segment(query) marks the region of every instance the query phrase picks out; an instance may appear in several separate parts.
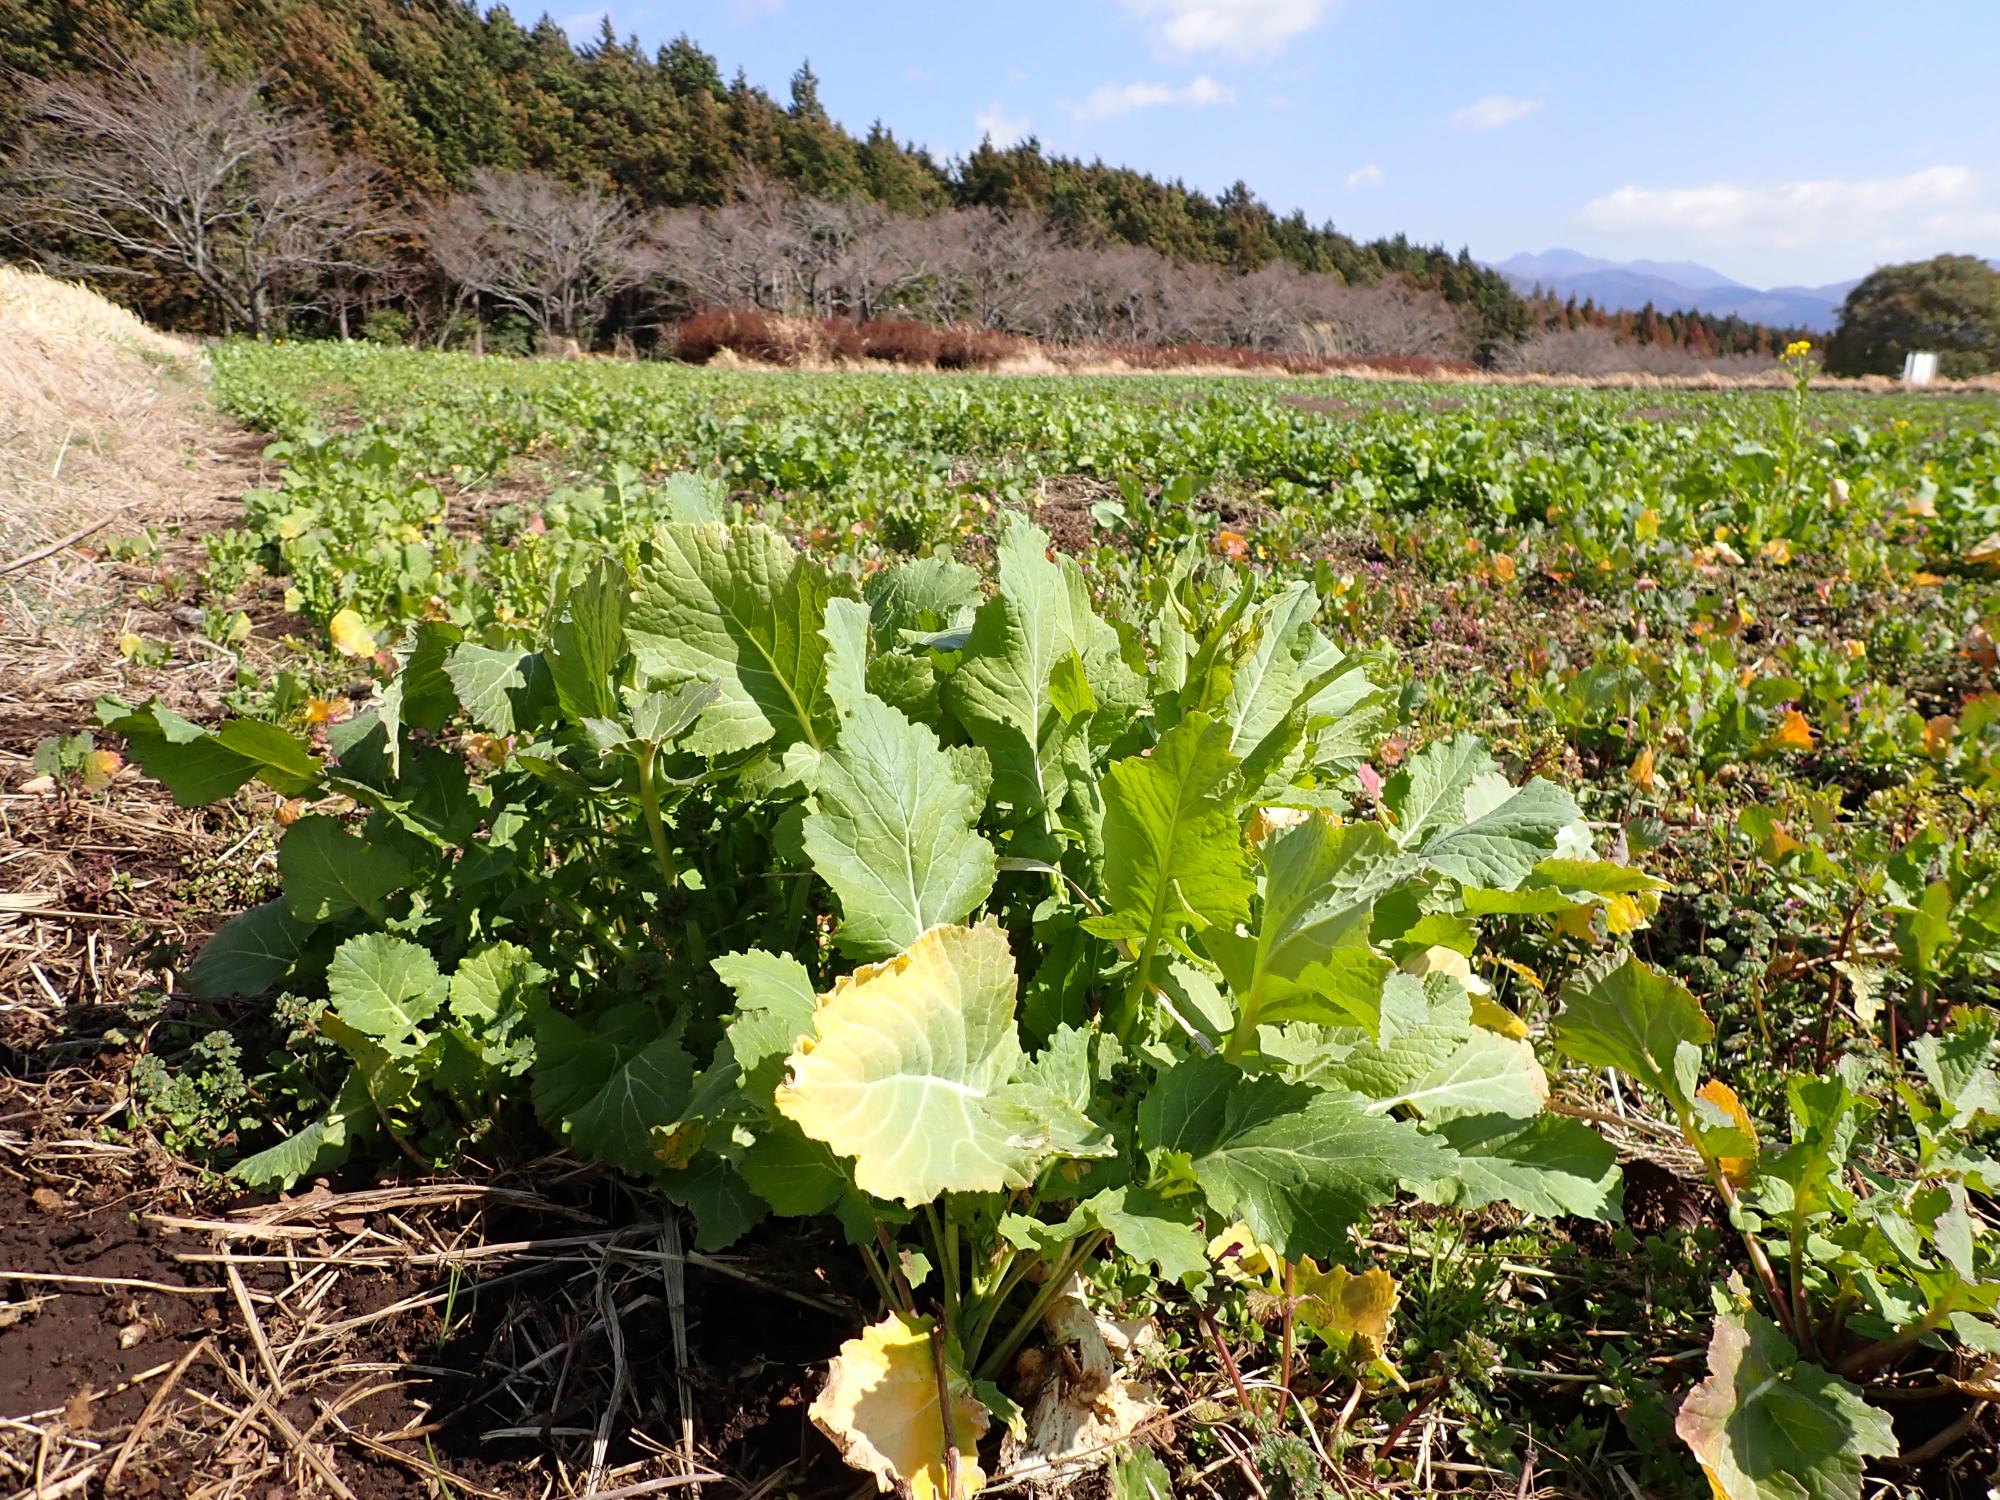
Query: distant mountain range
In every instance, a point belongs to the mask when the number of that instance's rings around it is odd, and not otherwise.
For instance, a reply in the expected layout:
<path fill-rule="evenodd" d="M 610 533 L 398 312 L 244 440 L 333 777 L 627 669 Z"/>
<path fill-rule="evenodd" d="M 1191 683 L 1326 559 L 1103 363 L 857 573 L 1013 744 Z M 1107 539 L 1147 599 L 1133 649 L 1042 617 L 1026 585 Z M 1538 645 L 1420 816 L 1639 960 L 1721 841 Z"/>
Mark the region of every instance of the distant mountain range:
<path fill-rule="evenodd" d="M 1563 297 L 1589 298 L 1606 310 L 1637 310 L 1650 301 L 1658 311 L 1695 310 L 1719 316 L 1735 315 L 1768 326 L 1830 331 L 1837 323 L 1841 304 L 1858 279 L 1816 287 L 1787 286 L 1765 289 L 1750 287 L 1708 267 L 1693 263 L 1640 260 L 1614 262 L 1559 248 L 1536 254 L 1520 253 L 1492 267 L 1524 294 L 1537 286 Z"/>

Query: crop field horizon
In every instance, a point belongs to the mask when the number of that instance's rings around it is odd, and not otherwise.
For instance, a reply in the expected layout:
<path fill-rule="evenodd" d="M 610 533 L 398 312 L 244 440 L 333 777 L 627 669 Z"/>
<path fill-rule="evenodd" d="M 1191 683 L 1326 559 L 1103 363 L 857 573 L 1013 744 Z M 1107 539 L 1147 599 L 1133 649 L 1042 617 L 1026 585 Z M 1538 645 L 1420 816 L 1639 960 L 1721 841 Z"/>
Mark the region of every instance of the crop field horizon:
<path fill-rule="evenodd" d="M 1985 1496 L 2000 1460 L 2000 1159 L 2000 394 L 1843 388 L 1794 345 L 1766 391 L 1313 378 L 776 372 L 236 340 L 209 349 L 206 378 L 257 476 L 226 525 L 121 525 L 98 539 L 122 580 L 90 722 L 41 722 L 32 796 L 8 801 L 11 836 L 82 850 L 138 799 L 188 852 L 143 883 L 184 918 L 170 935 L 105 922 L 131 982 L 9 1047 L 116 1092 L 92 1128 L 146 1153 L 125 1188 L 175 1255 L 118 1238 L 120 1276 L 242 1317 L 179 1327 L 184 1414 L 141 1395 L 116 1441 L 169 1492 L 225 1494 L 225 1411 L 281 1410 L 293 1434 L 268 1461 L 304 1494 L 902 1494 L 1714 1496 Z M 78 863 L 107 912 L 134 880 Z M 98 1464 L 71 1421 L 64 1462 Z"/>

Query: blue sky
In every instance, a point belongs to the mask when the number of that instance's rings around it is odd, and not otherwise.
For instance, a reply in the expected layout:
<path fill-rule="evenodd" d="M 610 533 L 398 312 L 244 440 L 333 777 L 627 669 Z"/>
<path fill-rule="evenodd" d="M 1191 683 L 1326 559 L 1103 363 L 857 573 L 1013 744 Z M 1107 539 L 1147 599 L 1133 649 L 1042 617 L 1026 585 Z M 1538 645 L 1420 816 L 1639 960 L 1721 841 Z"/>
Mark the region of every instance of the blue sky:
<path fill-rule="evenodd" d="M 1828 283 L 1880 264 L 1955 249 L 2000 256 L 2000 4 L 1993 0 L 1738 0 L 1652 5 L 1576 0 L 1020 0 L 1008 6 L 902 0 L 617 0 L 553 14 L 583 40 L 607 13 L 618 32 L 655 45 L 682 31 L 781 99 L 799 61 L 810 57 L 832 115 L 858 130 L 875 118 L 946 156 L 969 150 L 986 131 L 1001 140 L 1033 133 L 1054 151 L 1130 165 L 1214 191 L 1240 177 L 1281 212 L 1295 206 L 1362 238 L 1400 230 L 1490 259 L 1558 244 L 1613 258 L 1694 259 L 1754 285 Z"/>

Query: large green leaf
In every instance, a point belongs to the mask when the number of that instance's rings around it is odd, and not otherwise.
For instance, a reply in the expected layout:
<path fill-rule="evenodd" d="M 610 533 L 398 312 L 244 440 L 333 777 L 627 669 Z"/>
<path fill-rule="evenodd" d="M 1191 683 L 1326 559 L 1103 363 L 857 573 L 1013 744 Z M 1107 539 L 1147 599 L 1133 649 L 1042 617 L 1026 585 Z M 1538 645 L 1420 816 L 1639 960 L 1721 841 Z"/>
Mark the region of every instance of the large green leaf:
<path fill-rule="evenodd" d="M 1315 641 L 1310 625 L 1319 603 L 1310 585 L 1298 581 L 1256 608 L 1250 616 L 1251 645 L 1231 672 L 1228 695 L 1219 716 L 1230 730 L 1229 749 L 1239 760 L 1246 759 L 1296 711 L 1300 694 L 1309 685 L 1302 666 Z"/>
<path fill-rule="evenodd" d="M 630 602 L 630 583 L 621 562 L 601 557 L 580 583 L 572 586 L 557 604 L 551 624 L 546 659 L 558 702 L 572 718 L 608 717 L 618 712 L 618 671 L 626 654 L 625 621 Z"/>
<path fill-rule="evenodd" d="M 444 670 L 465 712 L 480 728 L 503 736 L 534 727 L 555 697 L 545 657 L 512 647 L 496 648 L 466 642 L 453 648 Z"/>
<path fill-rule="evenodd" d="M 953 760 L 939 746 L 935 734 L 865 694 L 843 718 L 834 748 L 821 762 L 814 810 L 804 820 L 804 844 L 815 869 L 839 897 L 842 921 L 836 937 L 843 951 L 864 958 L 881 958 L 909 946 L 929 927 L 962 921 L 990 892 L 997 870 L 992 846 L 976 831 L 984 797 L 957 777 Z"/>
<path fill-rule="evenodd" d="M 1447 974 L 1435 973 L 1423 978 L 1397 971 L 1383 985 L 1383 1034 L 1380 1042 L 1357 1038 L 1340 1059 L 1326 1063 L 1316 1074 L 1326 1085 L 1351 1090 L 1375 1101 L 1397 1101 L 1426 1079 L 1444 1071 L 1471 1039 L 1474 1031 L 1470 999 L 1462 985 Z"/>
<path fill-rule="evenodd" d="M 230 1173 L 254 1189 L 265 1191 L 286 1189 L 310 1174 L 330 1170 L 346 1159 L 363 1127 L 372 1126 L 378 1110 L 362 1073 L 358 1068 L 350 1074 L 339 1093 L 324 1114 L 278 1144 L 236 1162 Z"/>
<path fill-rule="evenodd" d="M 1011 517 L 996 553 L 1000 592 L 978 609 L 964 662 L 948 677 L 945 697 L 973 740 L 987 750 L 994 769 L 993 799 L 1028 819 L 1040 819 L 1056 798 L 1052 789 L 1050 744 L 1077 713 L 1091 706 L 1084 656 L 1104 649 L 1104 627 L 1092 612 L 1086 583 L 1072 559 L 1049 560 L 1047 534 L 1019 517 Z"/>
<path fill-rule="evenodd" d="M 1414 858 L 1396 853 L 1379 823 L 1337 825 L 1315 816 L 1304 823 L 1269 835 L 1260 846 L 1262 904 L 1253 931 L 1239 933 L 1233 924 L 1217 926 L 1203 935 L 1203 945 L 1219 965 L 1236 999 L 1243 1026 L 1294 1021 L 1360 1026 L 1378 1036 L 1382 987 L 1393 966 L 1368 945 L 1374 899 L 1417 869 Z"/>
<path fill-rule="evenodd" d="M 1448 742 L 1433 743 L 1417 754 L 1383 786 L 1383 802 L 1395 819 L 1395 838 L 1405 847 L 1417 846 L 1428 833 L 1461 825 L 1466 819 L 1465 799 L 1476 780 L 1498 769 L 1479 738 L 1463 733 Z"/>
<path fill-rule="evenodd" d="M 1614 1146 L 1584 1121 L 1544 1113 L 1527 1122 L 1505 1115 L 1467 1115 L 1442 1122 L 1437 1131 L 1457 1155 L 1452 1175 L 1439 1185 L 1435 1200 L 1470 1210 L 1501 1202 L 1518 1213 L 1545 1218 L 1570 1215 L 1593 1219 L 1614 1218 L 1620 1205 L 1622 1182 Z"/>
<path fill-rule="evenodd" d="M 757 1224 L 766 1215 L 766 1207 L 732 1166 L 714 1155 L 704 1154 L 682 1170 L 661 1174 L 660 1189 L 669 1200 L 693 1214 L 696 1222 L 696 1249 L 709 1252 L 727 1248 Z"/>
<path fill-rule="evenodd" d="M 299 796 L 313 789 L 321 777 L 321 764 L 308 745 L 276 725 L 256 719 L 234 719 L 215 730 L 216 744 L 251 763 L 256 777 L 284 797 Z"/>
<path fill-rule="evenodd" d="M 1708 1352 L 1708 1376 L 1687 1396 L 1676 1419 L 1676 1431 L 1700 1462 L 1718 1500 L 1859 1500 L 1865 1458 L 1894 1456 L 1900 1449 L 1888 1415 L 1867 1403 L 1858 1389 L 1839 1377 L 1803 1359 L 1774 1323 L 1747 1309 L 1717 1318 Z"/>
<path fill-rule="evenodd" d="M 218 999 L 262 995 L 272 990 L 293 970 L 317 925 L 291 916 L 282 900 L 269 901 L 231 918 L 208 940 L 181 979 L 186 991 L 196 999 Z"/>
<path fill-rule="evenodd" d="M 532 1042 L 519 1032 L 533 1012 L 543 1005 L 547 973 L 526 948 L 506 941 L 485 945 L 464 958 L 450 977 L 448 992 L 450 1013 L 467 1029 L 485 1065 L 516 1076 L 533 1061 Z"/>
<path fill-rule="evenodd" d="M 349 1027 L 393 1049 L 407 1041 L 421 1024 L 435 1014 L 447 998 L 448 988 L 429 952 L 406 940 L 380 932 L 358 935 L 341 944 L 328 967 L 329 998 L 334 1010 Z"/>
<path fill-rule="evenodd" d="M 1174 1199 L 1134 1183 L 1099 1192 L 1079 1205 L 1078 1213 L 1112 1235 L 1114 1244 L 1129 1260 L 1155 1266 L 1161 1278 L 1191 1286 L 1207 1278 L 1208 1268 L 1205 1239 L 1193 1221 L 1191 1205 L 1186 1198 Z"/>
<path fill-rule="evenodd" d="M 1528 1042 L 1474 1027 L 1468 1037 L 1446 1058 L 1390 1096 L 1376 1100 L 1372 1107 L 1378 1114 L 1406 1106 L 1433 1123 L 1467 1115 L 1503 1115 L 1525 1120 L 1539 1114 L 1548 1100 L 1548 1081 Z"/>
<path fill-rule="evenodd" d="M 646 1006 L 618 1007 L 588 1027 L 561 1013 L 538 1007 L 534 1023 L 539 1060 L 532 1089 L 538 1114 L 583 1156 L 613 1165 L 638 1177 L 655 1172 L 654 1128 L 673 1125 L 683 1117 L 693 1084 L 693 1063 L 676 1036 L 662 1033 Z"/>
<path fill-rule="evenodd" d="M 724 755 L 767 743 L 778 752 L 796 743 L 823 750 L 831 737 L 833 704 L 827 692 L 824 618 L 836 588 L 826 570 L 767 527 L 669 524 L 655 534 L 653 559 L 643 567 L 627 628 L 634 655 L 649 678 L 664 683 L 707 679 L 721 684 L 720 700 L 707 709 L 686 743 L 699 754 Z"/>
<path fill-rule="evenodd" d="M 1450 1155 L 1411 1124 L 1371 1114 L 1363 1098 L 1245 1075 L 1221 1058 L 1205 1057 L 1180 1063 L 1159 1079 L 1142 1101 L 1139 1120 L 1142 1143 L 1150 1152 L 1181 1154 L 1220 1219 L 1243 1218 L 1258 1240 L 1287 1257 L 1330 1254 L 1341 1246 L 1348 1231 L 1404 1185 L 1416 1187 L 1436 1182 L 1450 1171 Z"/>
<path fill-rule="evenodd" d="M 1150 953 L 1162 940 L 1175 941 L 1188 929 L 1230 929 L 1249 920 L 1254 883 L 1248 872 L 1232 792 L 1236 761 L 1228 751 L 1228 728 L 1200 714 L 1189 714 L 1147 755 L 1130 757 L 1114 764 L 1105 779 L 1103 912 L 1083 925 L 1096 936 L 1130 942 Z"/>
<path fill-rule="evenodd" d="M 1006 937 L 995 925 L 933 928 L 901 955 L 846 976 L 822 1000 L 814 1016 L 814 1032 L 790 1055 L 790 1075 L 775 1095 L 777 1108 L 811 1137 L 854 1161 L 855 1183 L 870 1195 L 918 1206 L 947 1191 L 987 1191 L 1027 1185 L 1038 1162 L 1053 1154 L 1077 1154 L 1097 1135 L 1096 1127 L 1037 1084 L 1016 1085 L 1014 1076 L 1024 1061 L 1015 1026 L 1015 969 Z"/>
<path fill-rule="evenodd" d="M 785 1060 L 799 1039 L 811 1033 L 817 998 L 809 972 L 794 957 L 751 950 L 715 958 L 710 965 L 737 996 L 737 1009 L 726 1027 L 733 1056 L 743 1075 L 746 1089 L 766 1104 L 777 1083 Z"/>
<path fill-rule="evenodd" d="M 132 711 L 112 700 L 103 700 L 98 715 L 107 728 L 123 736 L 130 754 L 148 774 L 166 785 L 178 806 L 196 806 L 218 801 L 256 777 L 284 796 L 297 796 L 311 789 L 319 780 L 320 764 L 305 745 L 279 727 L 254 720 L 234 720 L 214 733 L 152 702 Z"/>
<path fill-rule="evenodd" d="M 884 646 L 898 642 L 905 631 L 920 635 L 969 626 L 982 600 L 979 572 L 944 555 L 935 554 L 887 567 L 868 577 L 863 590 Z"/>
<path fill-rule="evenodd" d="M 415 870 L 398 844 L 379 839 L 371 840 L 348 833 L 338 818 L 314 813 L 299 820 L 284 832 L 278 847 L 278 865 L 287 906 L 293 916 L 317 923 L 359 912 L 382 917 L 384 898 L 407 883 Z"/>
<path fill-rule="evenodd" d="M 1713 1039 L 1713 1027 L 1688 989 L 1675 978 L 1657 971 L 1629 953 L 1620 960 L 1604 961 L 1583 968 L 1562 991 L 1562 1010 L 1553 1029 L 1553 1042 L 1567 1057 L 1590 1066 L 1616 1068 L 1675 1104 L 1677 1110 L 1689 1110 L 1694 1083 L 1683 1049 L 1698 1049 Z"/>
<path fill-rule="evenodd" d="M 1435 832 L 1420 845 L 1423 861 L 1468 885 L 1507 891 L 1518 884 L 1556 848 L 1559 833 L 1581 815 L 1569 792 L 1537 777 L 1471 821 Z"/>

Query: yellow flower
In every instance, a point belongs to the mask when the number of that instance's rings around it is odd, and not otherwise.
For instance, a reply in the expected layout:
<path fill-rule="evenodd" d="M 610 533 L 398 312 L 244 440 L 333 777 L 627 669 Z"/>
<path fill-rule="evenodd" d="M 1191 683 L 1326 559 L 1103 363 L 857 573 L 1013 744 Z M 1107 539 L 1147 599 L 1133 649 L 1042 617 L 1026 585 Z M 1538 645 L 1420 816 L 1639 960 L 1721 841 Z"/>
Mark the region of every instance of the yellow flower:
<path fill-rule="evenodd" d="M 1789 343 L 1786 347 L 1784 357 L 1788 359 L 1795 359 L 1809 354 L 1813 347 L 1810 340 L 1799 340 Z"/>

